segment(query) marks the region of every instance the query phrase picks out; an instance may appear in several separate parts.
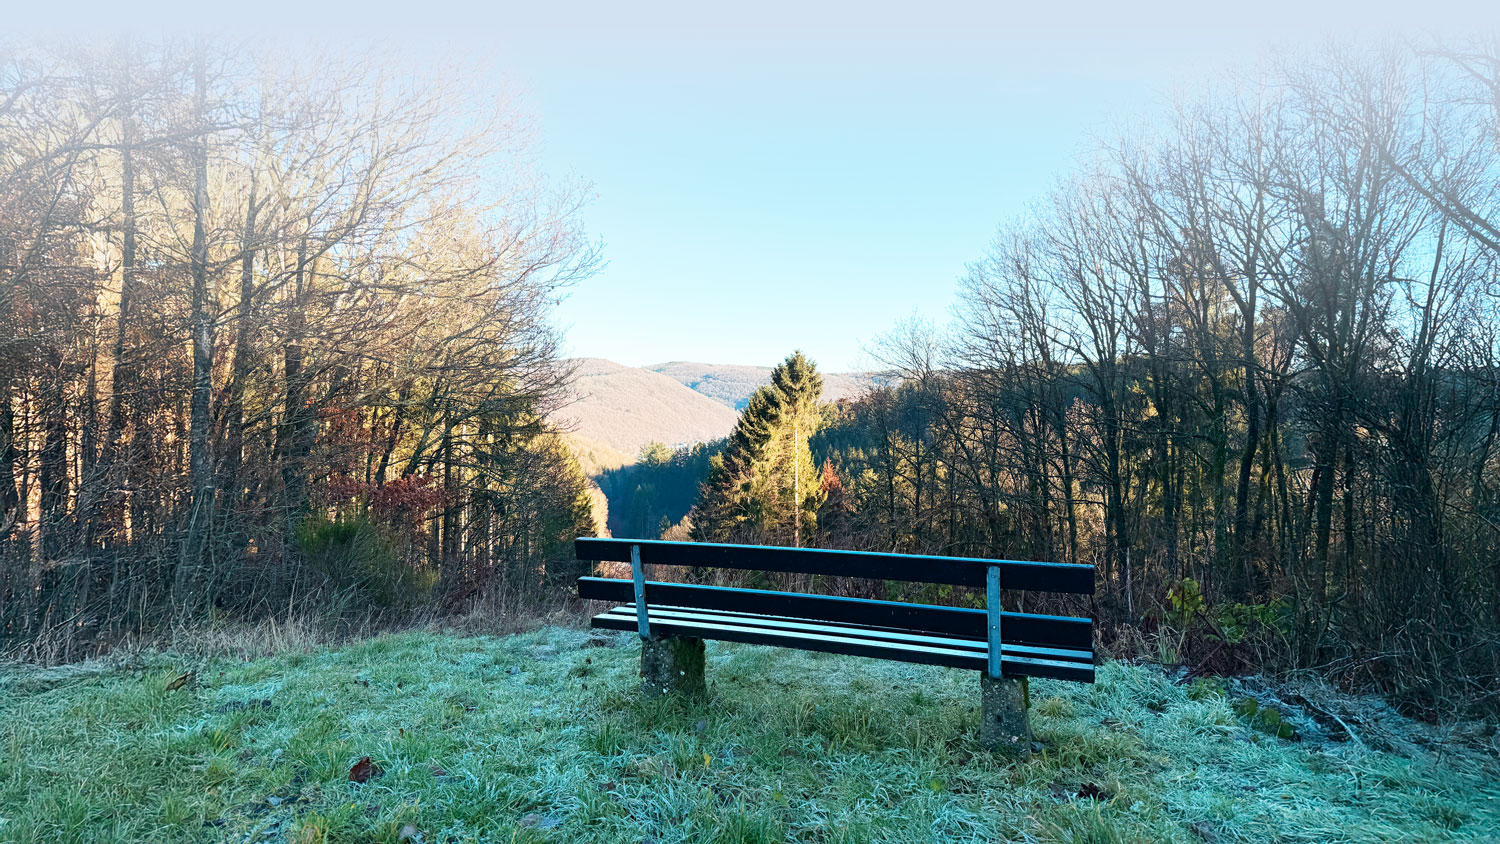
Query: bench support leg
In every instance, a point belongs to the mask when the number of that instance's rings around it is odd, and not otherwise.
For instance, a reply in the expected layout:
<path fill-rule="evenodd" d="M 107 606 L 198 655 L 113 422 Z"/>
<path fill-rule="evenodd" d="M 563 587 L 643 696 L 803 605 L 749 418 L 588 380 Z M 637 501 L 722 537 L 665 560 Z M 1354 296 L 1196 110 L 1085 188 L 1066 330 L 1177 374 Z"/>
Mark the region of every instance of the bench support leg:
<path fill-rule="evenodd" d="M 980 673 L 981 711 L 980 742 L 985 749 L 1010 755 L 1023 755 L 1029 752 L 1032 738 L 1027 707 L 1028 691 L 1024 677 L 993 678 L 984 673 Z"/>
<path fill-rule="evenodd" d="M 649 696 L 658 697 L 670 693 L 693 697 L 706 696 L 704 643 L 702 639 L 670 636 L 652 636 L 642 640 L 641 676 L 643 693 Z"/>

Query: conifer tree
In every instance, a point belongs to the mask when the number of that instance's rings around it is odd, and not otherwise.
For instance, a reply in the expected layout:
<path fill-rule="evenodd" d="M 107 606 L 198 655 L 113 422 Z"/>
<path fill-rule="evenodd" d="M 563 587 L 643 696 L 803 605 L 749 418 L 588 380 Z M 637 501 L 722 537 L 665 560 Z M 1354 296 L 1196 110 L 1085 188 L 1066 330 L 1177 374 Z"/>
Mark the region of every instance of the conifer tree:
<path fill-rule="evenodd" d="M 817 527 L 816 515 L 824 494 L 807 443 L 822 421 L 818 405 L 824 383 L 812 361 L 798 350 L 773 370 L 770 383 L 757 390 L 751 397 L 722 453 L 713 458 L 693 518 L 694 538 L 700 541 L 748 541 L 801 545 Z"/>

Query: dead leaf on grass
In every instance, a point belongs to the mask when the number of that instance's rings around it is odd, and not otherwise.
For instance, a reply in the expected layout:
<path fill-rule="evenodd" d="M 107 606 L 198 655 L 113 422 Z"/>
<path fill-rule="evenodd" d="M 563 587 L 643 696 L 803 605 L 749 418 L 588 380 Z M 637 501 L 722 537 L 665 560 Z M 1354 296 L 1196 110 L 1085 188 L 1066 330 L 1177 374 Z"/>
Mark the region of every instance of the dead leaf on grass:
<path fill-rule="evenodd" d="M 1079 787 L 1077 794 L 1079 798 L 1089 798 L 1099 800 L 1107 800 L 1113 796 L 1110 792 L 1093 782 L 1088 782 Z"/>
<path fill-rule="evenodd" d="M 364 783 L 372 778 L 380 776 L 383 772 L 379 766 L 372 762 L 370 757 L 366 756 L 360 758 L 351 768 L 348 775 L 348 781 L 358 783 Z"/>

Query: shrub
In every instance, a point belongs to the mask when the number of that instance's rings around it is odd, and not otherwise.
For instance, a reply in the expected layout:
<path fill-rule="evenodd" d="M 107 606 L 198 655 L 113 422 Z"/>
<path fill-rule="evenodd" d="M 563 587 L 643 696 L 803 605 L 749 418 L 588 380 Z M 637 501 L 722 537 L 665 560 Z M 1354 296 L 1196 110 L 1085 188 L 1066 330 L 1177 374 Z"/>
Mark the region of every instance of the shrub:
<path fill-rule="evenodd" d="M 1211 673 L 1228 674 L 1272 668 L 1287 651 L 1287 638 L 1291 619 L 1290 606 L 1284 598 L 1257 604 L 1238 603 L 1211 604 L 1195 579 L 1184 578 L 1171 585 L 1166 596 L 1166 605 L 1160 616 L 1163 623 L 1157 637 L 1158 654 L 1163 662 L 1184 662 Z"/>
<path fill-rule="evenodd" d="M 1167 613 L 1167 621 L 1179 629 L 1186 630 L 1198 617 L 1207 606 L 1197 581 L 1192 578 L 1183 578 L 1170 587 L 1167 596 L 1170 609 Z"/>
<path fill-rule="evenodd" d="M 436 574 L 411 565 L 401 552 L 400 545 L 360 511 L 350 515 L 340 515 L 331 519 L 322 513 L 312 513 L 299 524 L 297 536 L 298 546 L 307 565 L 322 574 L 337 588 L 346 592 L 361 605 L 382 608 L 405 607 L 427 600 L 436 584 Z"/>

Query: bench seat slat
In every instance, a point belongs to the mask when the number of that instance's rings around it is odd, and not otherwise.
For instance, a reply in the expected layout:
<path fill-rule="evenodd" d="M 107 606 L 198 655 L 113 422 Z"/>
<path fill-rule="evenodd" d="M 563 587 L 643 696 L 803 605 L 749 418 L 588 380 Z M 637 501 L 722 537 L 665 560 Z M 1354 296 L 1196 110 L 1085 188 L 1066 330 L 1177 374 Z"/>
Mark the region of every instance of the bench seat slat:
<path fill-rule="evenodd" d="M 648 613 L 653 622 L 659 619 L 715 622 L 792 631 L 839 635 L 894 642 L 908 642 L 968 650 L 983 655 L 988 653 L 988 641 L 928 635 L 846 624 L 818 623 L 804 619 L 760 616 L 741 613 L 712 612 L 690 607 L 669 607 L 648 605 Z M 1002 648 L 1002 653 L 1025 657 L 1092 664 L 1094 655 L 1091 651 L 1033 646 L 1007 643 Z M 634 618 L 634 607 L 620 606 L 604 614 L 611 617 Z"/>
<path fill-rule="evenodd" d="M 847 631 L 814 632 L 779 628 L 773 625 L 755 625 L 673 617 L 652 611 L 651 622 L 654 631 L 664 634 L 755 644 L 760 644 L 916 663 L 979 670 L 988 668 L 987 652 L 966 641 L 952 641 L 948 646 L 849 635 Z M 1008 675 L 1044 677 L 1093 683 L 1093 664 L 1011 654 L 1009 647 L 1002 650 L 1003 671 Z M 601 629 L 636 630 L 636 619 L 633 613 L 621 614 L 613 610 L 594 616 L 590 625 Z"/>
<path fill-rule="evenodd" d="M 986 615 L 983 610 L 739 588 L 646 581 L 645 592 L 648 604 L 745 613 L 761 616 L 799 618 L 986 641 Z M 1004 612 L 1004 643 L 1087 650 L 1093 646 L 1092 623 L 1088 618 Z M 614 578 L 582 577 L 578 579 L 579 598 L 625 604 L 634 599 L 632 582 Z"/>
<path fill-rule="evenodd" d="M 989 566 L 999 566 L 1007 589 L 1093 594 L 1095 589 L 1093 565 L 985 559 L 817 549 L 587 537 L 575 539 L 576 559 L 588 561 L 630 562 L 631 546 L 638 546 L 641 562 L 647 564 L 736 569 L 984 587 Z"/>

